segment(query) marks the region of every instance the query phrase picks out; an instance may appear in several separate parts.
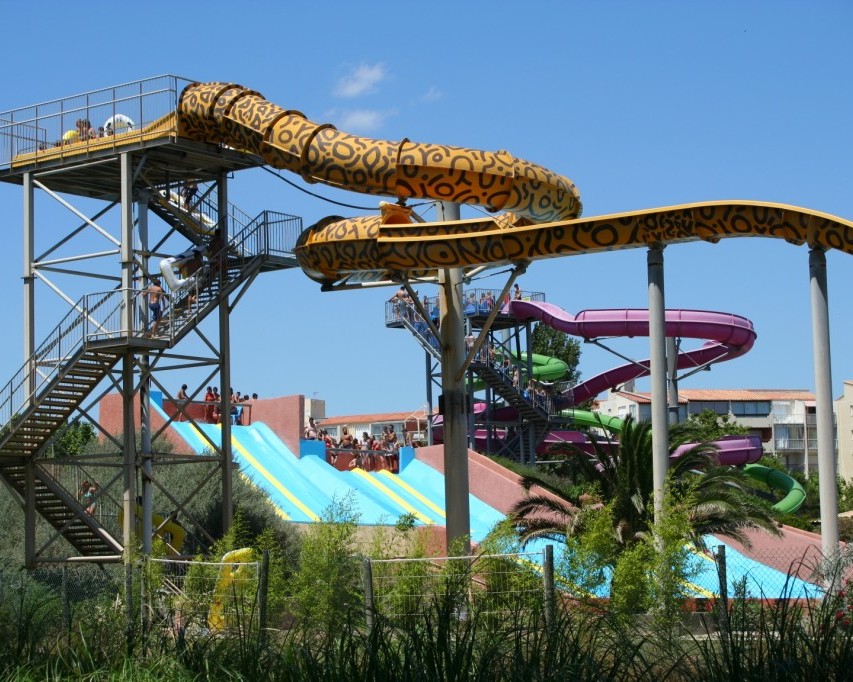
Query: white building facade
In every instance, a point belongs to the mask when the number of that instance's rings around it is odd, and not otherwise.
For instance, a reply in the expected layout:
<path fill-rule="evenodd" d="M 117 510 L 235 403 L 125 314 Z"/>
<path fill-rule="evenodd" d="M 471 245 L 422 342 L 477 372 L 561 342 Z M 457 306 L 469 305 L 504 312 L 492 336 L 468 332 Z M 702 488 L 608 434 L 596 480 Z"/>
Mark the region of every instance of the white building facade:
<path fill-rule="evenodd" d="M 836 400 L 834 405 L 836 418 L 836 434 L 839 470 L 839 475 L 846 480 L 853 478 L 853 381 L 843 381 L 843 393 Z"/>
<path fill-rule="evenodd" d="M 749 428 L 750 434 L 760 436 L 765 454 L 777 457 L 787 469 L 802 472 L 807 475 L 817 472 L 817 444 L 815 398 L 813 393 L 803 390 L 769 389 L 680 389 L 679 394 L 679 421 L 709 410 L 720 416 L 728 416 L 729 420 Z M 838 473 L 846 479 L 853 476 L 853 382 L 845 382 L 846 408 L 839 408 L 839 401 L 845 401 L 844 396 L 835 402 L 835 411 L 837 416 L 836 459 Z M 651 420 L 651 394 L 627 391 L 611 391 L 598 404 L 597 409 L 603 414 L 620 417 L 631 415 L 634 419 Z"/>

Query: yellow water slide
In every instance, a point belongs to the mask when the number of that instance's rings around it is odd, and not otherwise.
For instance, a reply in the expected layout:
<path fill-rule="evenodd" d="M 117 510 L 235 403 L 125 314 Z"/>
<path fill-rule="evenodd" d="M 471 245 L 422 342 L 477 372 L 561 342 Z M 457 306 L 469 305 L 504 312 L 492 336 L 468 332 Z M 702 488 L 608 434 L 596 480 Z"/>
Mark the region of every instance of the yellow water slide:
<path fill-rule="evenodd" d="M 487 152 L 442 145 L 416 143 L 406 139 L 396 142 L 370 139 L 340 132 L 331 125 L 311 122 L 300 112 L 281 108 L 265 99 L 258 93 L 235 84 L 206 83 L 189 85 L 180 96 L 179 135 L 203 141 L 215 141 L 261 156 L 269 165 L 299 174 L 308 182 L 319 182 L 362 193 L 398 198 L 428 198 L 483 206 L 492 211 L 513 211 L 539 222 L 577 217 L 581 209 L 578 192 L 571 181 L 542 167 L 514 157 L 506 151 Z"/>
<path fill-rule="evenodd" d="M 198 83 L 188 86 L 181 95 L 178 115 L 179 135 L 193 139 L 224 144 L 262 157 L 270 166 L 295 172 L 309 182 L 319 182 L 357 192 L 395 198 L 401 203 L 408 199 L 429 199 L 484 206 L 490 212 L 505 211 L 500 215 L 465 221 L 413 223 L 405 206 L 385 205 L 379 215 L 348 219 L 332 216 L 305 230 L 296 247 L 296 256 L 305 273 L 321 283 L 333 283 L 352 274 L 371 273 L 374 277 L 429 276 L 443 268 L 523 262 L 552 257 L 700 240 L 715 242 L 724 237 L 755 236 L 781 238 L 794 244 L 853 253 L 853 223 L 831 215 L 787 205 L 764 202 L 722 201 L 682 205 L 581 219 L 580 194 L 570 180 L 503 151 L 488 152 L 443 145 L 375 140 L 344 133 L 327 124 L 312 123 L 300 112 L 275 106 L 256 92 L 232 83 Z"/>

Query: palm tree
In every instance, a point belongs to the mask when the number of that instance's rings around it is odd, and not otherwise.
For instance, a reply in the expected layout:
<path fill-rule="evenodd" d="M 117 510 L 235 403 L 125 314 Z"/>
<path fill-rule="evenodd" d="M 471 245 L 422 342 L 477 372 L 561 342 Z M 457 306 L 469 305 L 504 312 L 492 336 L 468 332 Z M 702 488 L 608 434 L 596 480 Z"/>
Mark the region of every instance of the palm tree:
<path fill-rule="evenodd" d="M 670 459 L 669 476 L 672 495 L 687 505 L 691 528 L 690 539 L 702 548 L 704 536 L 711 533 L 731 538 L 749 546 L 746 528 L 761 528 L 778 536 L 779 531 L 770 508 L 744 490 L 743 470 L 717 464 L 716 445 L 705 442 L 695 444 L 682 454 Z M 653 492 L 651 423 L 635 422 L 629 417 L 623 422 L 618 444 L 609 438 L 604 441 L 591 435 L 592 455 L 568 444 L 568 454 L 576 458 L 580 478 L 594 485 L 597 497 L 611 505 L 613 512 L 613 532 L 618 544 L 624 548 L 634 543 L 646 534 L 651 526 L 653 513 L 649 505 Z M 534 477 L 524 477 L 523 482 L 528 491 L 534 483 L 546 489 L 549 494 L 530 495 L 516 504 L 510 515 L 523 544 L 535 538 L 541 538 L 564 542 L 569 536 L 583 532 L 583 515 L 578 511 L 589 502 L 578 495 L 568 494 Z M 674 426 L 670 434 L 670 453 L 689 442 L 690 432 Z"/>

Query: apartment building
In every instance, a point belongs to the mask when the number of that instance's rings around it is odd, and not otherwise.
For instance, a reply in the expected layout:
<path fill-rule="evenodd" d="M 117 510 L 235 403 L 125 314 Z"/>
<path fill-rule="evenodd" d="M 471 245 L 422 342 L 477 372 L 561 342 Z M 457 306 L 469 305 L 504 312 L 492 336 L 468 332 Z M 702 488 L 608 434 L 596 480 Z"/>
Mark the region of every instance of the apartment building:
<path fill-rule="evenodd" d="M 731 421 L 748 427 L 751 434 L 760 436 L 766 454 L 775 456 L 790 470 L 807 474 L 817 472 L 817 444 L 815 398 L 813 393 L 803 390 L 773 389 L 679 389 L 679 421 L 709 409 L 720 416 L 727 415 Z M 597 409 L 604 414 L 621 417 L 629 415 L 636 419 L 651 420 L 651 402 L 649 393 L 636 392 L 624 389 L 609 392 L 604 399 L 599 401 Z M 843 423 L 837 400 L 835 410 L 838 417 L 837 434 L 847 434 L 843 442 L 847 452 L 842 451 L 842 442 L 836 437 L 837 461 L 845 464 L 837 467 L 840 475 L 846 478 L 853 476 L 853 382 L 845 382 L 846 409 Z"/>
<path fill-rule="evenodd" d="M 839 470 L 839 474 L 846 480 L 853 478 L 853 381 L 843 381 L 843 393 L 835 400 L 834 407 L 836 419 L 836 435 Z"/>

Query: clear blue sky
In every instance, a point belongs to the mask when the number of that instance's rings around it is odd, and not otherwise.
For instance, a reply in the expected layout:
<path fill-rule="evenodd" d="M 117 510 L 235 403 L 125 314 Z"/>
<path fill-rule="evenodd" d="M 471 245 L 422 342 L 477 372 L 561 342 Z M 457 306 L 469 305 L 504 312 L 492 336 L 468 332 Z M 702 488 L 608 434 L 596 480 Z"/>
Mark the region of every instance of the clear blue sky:
<path fill-rule="evenodd" d="M 70 8 L 51 2 L 6 0 L 1 111 L 161 74 L 239 83 L 257 90 L 273 102 L 349 132 L 382 139 L 412 140 L 510 152 L 572 178 L 579 187 L 587 216 L 705 200 L 736 199 L 786 202 L 853 219 L 852 42 L 853 4 L 846 2 L 431 2 L 229 2 L 179 3 L 156 0 L 131 7 L 95 0 Z M 233 387 L 267 396 L 299 393 L 326 400 L 328 415 L 416 409 L 425 402 L 423 353 L 406 333 L 384 328 L 383 303 L 393 289 L 326 294 L 297 270 L 260 276 L 232 314 Z M 740 313 L 754 322 L 759 338 L 751 354 L 689 379 L 684 388 L 814 388 L 807 249 L 768 239 L 729 239 L 717 244 L 672 245 L 665 250 L 666 306 Z M 574 313 L 584 309 L 647 307 L 646 251 L 640 249 L 534 263 L 520 282 L 524 289 L 546 292 L 548 300 Z M 5 383 L 22 364 L 21 261 L 21 196 L 19 187 L 1 184 L 0 205 L 5 246 L 0 253 L 0 281 L 6 293 L 0 317 L 0 383 Z M 328 214 L 360 215 L 301 192 L 259 170 L 236 175 L 230 187 L 230 200 L 252 215 L 268 208 L 300 215 L 307 225 Z M 834 396 L 853 375 L 853 318 L 848 298 L 853 286 L 853 259 L 829 252 L 828 266 Z M 584 379 L 622 362 L 599 349 L 585 346 L 580 367 Z M 309 186 L 293 181 L 325 197 L 375 207 L 377 198 Z M 641 359 L 648 356 L 647 341 L 613 341 L 614 348 Z M 59 313 L 38 321 L 40 341 L 59 320 Z M 477 285 L 501 288 L 504 279 L 493 275 Z M 39 302 L 54 297 L 41 287 Z"/>

